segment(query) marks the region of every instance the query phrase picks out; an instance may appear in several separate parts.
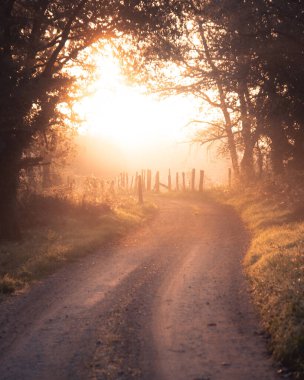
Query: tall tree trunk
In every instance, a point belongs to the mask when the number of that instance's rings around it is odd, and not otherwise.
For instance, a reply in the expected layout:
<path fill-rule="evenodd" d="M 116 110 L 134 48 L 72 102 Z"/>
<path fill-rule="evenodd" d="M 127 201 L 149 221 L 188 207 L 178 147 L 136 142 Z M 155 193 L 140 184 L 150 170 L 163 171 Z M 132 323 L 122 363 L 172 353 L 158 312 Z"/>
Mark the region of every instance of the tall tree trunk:
<path fill-rule="evenodd" d="M 240 172 L 239 171 L 239 165 L 238 158 L 234 136 L 232 130 L 232 123 L 228 109 L 226 104 L 225 97 L 222 85 L 221 86 L 220 80 L 217 80 L 217 85 L 219 93 L 221 105 L 221 110 L 223 114 L 225 121 L 225 131 L 227 135 L 229 152 L 230 154 L 233 170 L 236 177 L 239 177 Z"/>
<path fill-rule="evenodd" d="M 253 181 L 255 177 L 254 163 L 253 160 L 253 152 L 254 146 L 251 141 L 245 143 L 244 148 L 243 156 L 241 162 L 241 170 L 242 178 L 247 182 Z"/>
<path fill-rule="evenodd" d="M 252 131 L 252 126 L 249 117 L 248 110 L 248 106 L 245 95 L 245 83 L 239 83 L 238 94 L 240 102 L 240 108 L 242 127 L 242 133 L 244 148 L 243 156 L 241 162 L 241 173 L 242 177 L 246 182 L 254 179 L 255 175 L 253 157 L 253 151 L 255 143 L 254 138 Z"/>
<path fill-rule="evenodd" d="M 270 156 L 271 160 L 272 170 L 274 174 L 282 174 L 284 168 L 284 164 L 283 162 L 285 154 L 288 150 L 288 146 L 289 144 L 283 127 L 284 121 L 284 112 L 286 112 L 283 108 L 281 98 L 276 86 L 276 81 L 270 70 L 269 78 L 266 89 L 268 91 L 269 105 L 268 117 L 269 129 L 269 136 L 271 140 L 271 152 Z"/>
<path fill-rule="evenodd" d="M 2 173 L 2 177 L 6 184 L 0 189 L 0 215 L 1 213 L 0 222 L 0 240 L 19 240 L 21 237 L 19 222 L 17 212 L 17 180 L 11 174 L 7 173 Z"/>
<path fill-rule="evenodd" d="M 277 128 L 273 127 L 273 133 L 270 134 L 271 142 L 271 151 L 270 156 L 271 160 L 272 170 L 274 174 L 282 174 L 284 169 L 284 165 L 283 162 L 286 144 L 286 138 L 283 132 L 283 131 L 280 130 L 280 126 L 277 126 Z"/>
<path fill-rule="evenodd" d="M 304 168 L 304 132 L 301 128 L 295 135 L 295 142 L 293 147 L 292 148 L 292 160 L 290 164 L 291 167 L 298 170 L 303 170 Z"/>
<path fill-rule="evenodd" d="M 17 195 L 19 180 L 19 176 L 21 155 L 21 151 L 16 137 L 12 137 L 6 138 L 1 135 L 0 160 L 0 176 L 1 180 L 0 191 L 0 240 L 19 240 L 21 236 L 19 220 L 17 213 Z"/>
<path fill-rule="evenodd" d="M 264 162 L 263 155 L 259 146 L 258 141 L 255 146 L 257 151 L 257 160 L 258 170 L 258 174 L 259 178 L 262 178 L 263 174 L 263 167 Z"/>
<path fill-rule="evenodd" d="M 220 102 L 220 107 L 224 117 L 225 123 L 225 131 L 227 135 L 228 143 L 228 147 L 231 159 L 233 170 L 236 177 L 239 177 L 239 165 L 237 151 L 233 133 L 232 128 L 233 126 L 226 102 L 226 98 L 222 81 L 220 73 L 212 58 L 205 35 L 203 25 L 201 20 L 197 20 L 198 22 L 200 35 L 202 39 L 206 60 L 212 71 L 213 76 L 217 86 Z"/>

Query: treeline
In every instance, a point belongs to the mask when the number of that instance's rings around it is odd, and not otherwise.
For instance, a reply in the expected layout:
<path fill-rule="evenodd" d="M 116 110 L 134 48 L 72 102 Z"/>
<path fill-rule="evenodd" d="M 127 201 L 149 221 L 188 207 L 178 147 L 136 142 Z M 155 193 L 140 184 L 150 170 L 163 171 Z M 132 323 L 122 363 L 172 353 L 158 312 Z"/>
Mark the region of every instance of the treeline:
<path fill-rule="evenodd" d="M 166 95 L 175 94 L 193 94 L 202 99 L 203 108 L 205 103 L 221 112 L 221 121 L 199 120 L 205 127 L 195 140 L 201 143 L 207 143 L 217 140 L 225 143 L 229 152 L 235 174 L 244 180 L 252 179 L 269 169 L 277 175 L 290 168 L 303 169 L 304 139 L 304 13 L 303 2 L 299 0 L 288 1 L 274 0 L 199 0 L 160 2 L 163 18 L 158 20 L 156 29 L 137 40 L 137 47 L 130 52 L 129 45 L 125 52 L 129 74 L 149 83 L 151 88 Z"/>
<path fill-rule="evenodd" d="M 154 1 L 145 1 L 145 9 L 137 10 L 138 1 L 101 0 L 1 0 L 0 5 L 0 182 L 0 239 L 17 239 L 21 237 L 18 219 L 18 204 L 17 199 L 21 171 L 33 166 L 49 164 L 54 157 L 60 155 L 64 156 L 69 147 L 69 136 L 74 133 L 70 131 L 78 122 L 71 106 L 80 99 L 89 81 L 94 80 L 92 53 L 106 40 L 134 32 L 139 33 L 142 28 L 148 31 L 149 17 L 139 18 L 137 13 L 151 15 L 157 7 Z"/>
<path fill-rule="evenodd" d="M 71 106 L 82 96 L 81 90 L 94 76 L 92 54 L 110 38 L 117 50 L 123 63 L 127 66 L 130 78 L 143 81 L 164 94 L 187 93 L 197 96 L 222 113 L 222 119 L 212 123 L 198 136 L 201 143 L 217 140 L 225 143 L 230 154 L 235 175 L 247 179 L 265 171 L 265 157 L 270 155 L 272 171 L 278 174 L 290 167 L 301 169 L 303 165 L 303 69 L 304 16 L 301 1 L 263 0 L 157 0 L 42 0 L 2 0 L 0 7 L 0 238 L 19 238 L 17 197 L 21 170 L 31 166 L 48 164 L 56 156 L 64 156 L 69 147 L 69 136 L 73 135 L 73 127 L 77 122 Z"/>

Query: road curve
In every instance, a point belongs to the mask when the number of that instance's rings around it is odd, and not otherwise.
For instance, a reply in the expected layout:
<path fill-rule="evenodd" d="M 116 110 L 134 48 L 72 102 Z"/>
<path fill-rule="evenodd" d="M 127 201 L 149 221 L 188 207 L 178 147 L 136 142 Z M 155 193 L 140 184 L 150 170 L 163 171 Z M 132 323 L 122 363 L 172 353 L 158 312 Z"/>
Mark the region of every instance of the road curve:
<path fill-rule="evenodd" d="M 128 379 L 169 380 L 277 380 L 276 370 L 266 350 L 266 344 L 252 309 L 241 268 L 241 261 L 248 245 L 248 237 L 235 213 L 228 207 L 211 202 L 198 202 L 182 200 L 169 200 L 159 198 L 160 211 L 155 219 L 118 243 L 69 265 L 22 294 L 11 297 L 0 305 L 0 380 L 63 380 L 67 379 L 124 380 Z"/>

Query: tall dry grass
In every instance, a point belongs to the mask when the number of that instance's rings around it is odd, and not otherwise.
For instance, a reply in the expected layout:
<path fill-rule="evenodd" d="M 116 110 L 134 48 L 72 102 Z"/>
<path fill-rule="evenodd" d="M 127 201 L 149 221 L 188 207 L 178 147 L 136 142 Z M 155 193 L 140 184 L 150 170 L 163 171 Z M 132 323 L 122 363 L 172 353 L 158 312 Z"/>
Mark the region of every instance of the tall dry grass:
<path fill-rule="evenodd" d="M 74 260 L 93 251 L 99 247 L 111 241 L 116 240 L 141 223 L 152 216 L 155 211 L 155 205 L 147 203 L 141 206 L 133 196 L 126 194 L 114 192 L 100 180 L 92 177 L 79 179 L 71 184 L 38 189 L 23 190 L 20 194 L 19 200 L 20 206 L 20 220 L 24 238 L 18 242 L 0 242 L 0 294 L 11 293 L 52 272 L 69 260 Z"/>
<path fill-rule="evenodd" d="M 232 205 L 238 210 L 252 235 L 251 245 L 244 260 L 244 266 L 252 287 L 253 299 L 259 310 L 264 328 L 270 335 L 270 347 L 276 359 L 293 370 L 296 378 L 304 378 L 304 202 L 304 173 L 294 173 L 290 175 L 272 179 L 240 191 L 230 192 L 220 196 L 221 200 Z"/>

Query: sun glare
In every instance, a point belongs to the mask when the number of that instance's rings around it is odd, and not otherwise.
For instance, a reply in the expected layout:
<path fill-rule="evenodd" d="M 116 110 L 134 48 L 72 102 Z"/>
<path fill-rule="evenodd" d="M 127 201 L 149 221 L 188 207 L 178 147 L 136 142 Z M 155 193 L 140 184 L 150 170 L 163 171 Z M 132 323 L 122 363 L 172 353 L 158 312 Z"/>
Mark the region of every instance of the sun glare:
<path fill-rule="evenodd" d="M 144 150 L 148 147 L 170 141 L 175 142 L 186 140 L 187 132 L 184 127 L 194 113 L 194 105 L 191 100 L 183 97 L 175 97 L 159 100 L 144 93 L 145 89 L 141 86 L 134 87 L 127 84 L 120 71 L 119 63 L 114 58 L 110 51 L 98 58 L 98 80 L 95 84 L 95 91 L 93 95 L 85 99 L 77 106 L 77 110 L 85 120 L 82 130 L 89 134 L 104 138 L 117 145 L 126 152 L 131 152 L 135 150 Z"/>

